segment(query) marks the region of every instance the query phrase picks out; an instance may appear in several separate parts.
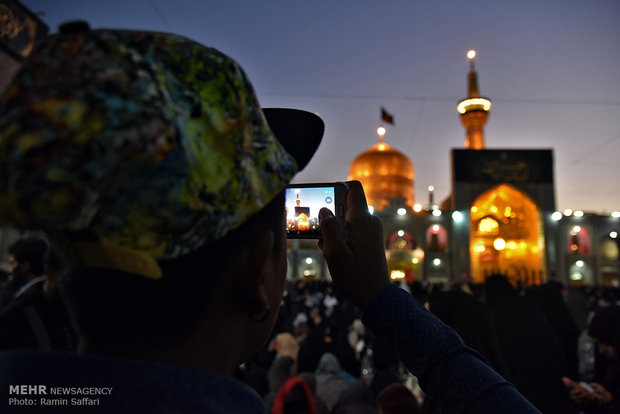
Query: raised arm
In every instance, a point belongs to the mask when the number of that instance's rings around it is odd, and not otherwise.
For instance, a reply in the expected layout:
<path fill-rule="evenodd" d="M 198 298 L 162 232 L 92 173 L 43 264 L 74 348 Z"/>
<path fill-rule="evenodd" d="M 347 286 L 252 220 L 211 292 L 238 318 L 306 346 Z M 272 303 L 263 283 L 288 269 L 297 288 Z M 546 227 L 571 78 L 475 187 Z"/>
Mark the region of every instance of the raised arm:
<path fill-rule="evenodd" d="M 344 221 L 338 221 L 328 209 L 321 209 L 320 216 L 323 238 L 319 243 L 336 286 L 365 312 L 363 321 L 376 336 L 386 338 L 394 353 L 418 379 L 423 390 L 442 412 L 493 413 L 537 413 L 537 409 L 518 392 L 515 387 L 500 376 L 474 351 L 467 347 L 455 331 L 443 323 L 411 297 L 408 293 L 392 284 L 388 275 L 383 239 L 383 227 L 379 218 L 369 214 L 363 188 L 358 181 L 349 182 L 350 189 L 347 201 L 348 210 Z"/>

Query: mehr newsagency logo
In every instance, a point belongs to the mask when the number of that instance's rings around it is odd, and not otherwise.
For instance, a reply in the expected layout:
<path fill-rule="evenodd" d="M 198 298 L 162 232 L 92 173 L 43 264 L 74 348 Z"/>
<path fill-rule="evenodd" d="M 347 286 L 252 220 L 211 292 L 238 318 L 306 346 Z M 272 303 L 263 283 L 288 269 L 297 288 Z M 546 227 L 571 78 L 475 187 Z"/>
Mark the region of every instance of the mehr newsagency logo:
<path fill-rule="evenodd" d="M 113 387 L 50 387 L 46 385 L 9 385 L 9 406 L 70 406 L 97 406 L 101 404 L 101 398 L 112 395 Z"/>

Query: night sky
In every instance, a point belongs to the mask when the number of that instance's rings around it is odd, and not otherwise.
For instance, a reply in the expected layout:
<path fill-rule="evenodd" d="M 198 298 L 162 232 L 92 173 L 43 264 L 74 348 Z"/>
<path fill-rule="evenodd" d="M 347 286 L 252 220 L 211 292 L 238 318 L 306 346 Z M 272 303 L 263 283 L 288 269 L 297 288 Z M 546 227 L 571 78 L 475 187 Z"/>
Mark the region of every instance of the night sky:
<path fill-rule="evenodd" d="M 456 102 L 465 97 L 468 66 L 466 52 L 473 47 L 478 53 L 476 64 L 481 95 L 494 101 L 485 131 L 487 148 L 554 148 L 555 165 L 556 207 L 604 213 L 620 209 L 620 0 L 459 1 L 455 0 L 345 0 L 331 1 L 263 0 L 200 0 L 22 0 L 33 12 L 42 12 L 41 17 L 55 32 L 59 23 L 74 19 L 85 19 L 95 28 L 128 28 L 174 32 L 220 50 L 238 61 L 251 78 L 262 106 L 296 107 L 318 113 L 327 124 L 324 141 L 310 165 L 296 177 L 297 182 L 346 180 L 349 166 L 355 157 L 379 140 L 376 134 L 382 105 L 394 116 L 395 126 L 387 126 L 386 142 L 410 157 L 416 169 L 416 202 L 427 202 L 427 186 L 435 186 L 435 200 L 443 200 L 450 192 L 450 149 L 463 147 L 465 132 L 456 113 Z"/>

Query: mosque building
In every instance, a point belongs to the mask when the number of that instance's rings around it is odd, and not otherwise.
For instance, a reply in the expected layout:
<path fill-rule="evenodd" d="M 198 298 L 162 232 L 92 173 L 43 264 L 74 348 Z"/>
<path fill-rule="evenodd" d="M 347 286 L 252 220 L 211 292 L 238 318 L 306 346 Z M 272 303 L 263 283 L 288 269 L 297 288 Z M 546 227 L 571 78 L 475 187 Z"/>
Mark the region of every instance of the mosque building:
<path fill-rule="evenodd" d="M 618 235 L 620 231 L 620 213 L 616 212 L 609 216 L 574 211 L 555 211 L 553 149 L 491 149 L 486 147 L 484 127 L 490 116 L 491 100 L 480 96 L 474 63 L 475 51 L 467 53 L 470 63 L 467 85 L 467 97 L 458 103 L 457 110 L 465 130 L 465 147 L 451 150 L 452 190 L 448 198 L 435 205 L 433 189 L 430 185 L 428 204 L 416 203 L 414 198 L 415 168 L 410 159 L 384 141 L 385 128 L 378 128 L 379 142 L 356 157 L 350 166 L 348 178 L 362 181 L 371 211 L 383 220 L 387 261 L 392 280 L 443 282 L 465 282 L 482 283 L 488 275 L 499 273 L 507 276 L 514 284 L 535 285 L 551 280 L 573 285 L 597 285 L 620 286 Z M 319 251 L 307 241 L 289 241 L 289 278 L 305 277 L 328 278 L 328 271 Z"/>

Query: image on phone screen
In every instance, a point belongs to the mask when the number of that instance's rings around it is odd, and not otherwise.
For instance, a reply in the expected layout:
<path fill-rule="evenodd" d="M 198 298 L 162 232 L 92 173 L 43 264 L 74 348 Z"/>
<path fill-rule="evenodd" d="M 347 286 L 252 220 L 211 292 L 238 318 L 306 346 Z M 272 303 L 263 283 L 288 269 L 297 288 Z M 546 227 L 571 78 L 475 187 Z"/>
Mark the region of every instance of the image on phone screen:
<path fill-rule="evenodd" d="M 328 208 L 334 212 L 335 194 L 333 185 L 323 187 L 291 187 L 286 189 L 286 199 L 285 203 L 286 215 L 286 227 L 288 236 L 299 236 L 314 237 L 318 238 L 321 234 L 319 226 L 319 221 L 318 216 L 320 209 L 324 207 Z"/>

